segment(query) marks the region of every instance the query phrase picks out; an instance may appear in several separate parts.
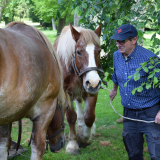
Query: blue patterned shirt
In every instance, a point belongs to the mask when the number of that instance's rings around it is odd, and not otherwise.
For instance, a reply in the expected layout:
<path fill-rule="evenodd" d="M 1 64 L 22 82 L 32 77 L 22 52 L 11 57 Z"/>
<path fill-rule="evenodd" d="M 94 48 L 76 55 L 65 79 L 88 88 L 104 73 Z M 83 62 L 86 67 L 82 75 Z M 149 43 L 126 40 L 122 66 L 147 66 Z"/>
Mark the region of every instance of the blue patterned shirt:
<path fill-rule="evenodd" d="M 113 55 L 114 71 L 112 77 L 113 83 L 119 86 L 120 93 L 121 97 L 121 102 L 124 107 L 134 109 L 138 109 L 143 108 L 150 107 L 159 102 L 160 100 L 160 88 L 153 89 L 153 88 L 148 89 L 148 90 L 144 87 L 142 92 L 138 92 L 136 91 L 135 95 L 132 95 L 131 91 L 135 88 L 139 87 L 143 82 L 147 82 L 148 73 L 147 73 L 143 70 L 140 71 L 140 78 L 137 82 L 132 78 L 128 83 L 126 87 L 123 85 L 127 82 L 128 78 L 127 77 L 134 74 L 135 73 L 137 68 L 141 66 L 140 64 L 149 60 L 150 60 L 150 57 L 156 56 L 154 53 L 138 45 L 137 44 L 133 52 L 125 59 L 125 57 L 117 50 Z"/>

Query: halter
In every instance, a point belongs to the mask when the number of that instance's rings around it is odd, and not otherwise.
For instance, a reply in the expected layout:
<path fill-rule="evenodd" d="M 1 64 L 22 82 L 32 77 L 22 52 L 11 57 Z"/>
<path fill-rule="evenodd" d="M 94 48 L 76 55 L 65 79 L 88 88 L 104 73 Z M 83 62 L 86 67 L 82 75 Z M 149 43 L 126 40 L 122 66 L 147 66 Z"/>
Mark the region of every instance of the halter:
<path fill-rule="evenodd" d="M 75 58 L 74 56 L 73 62 L 73 66 L 74 68 L 77 72 L 79 77 L 81 77 L 83 74 L 92 70 L 101 71 L 99 72 L 104 73 L 103 69 L 102 68 L 100 64 L 100 67 L 89 67 L 85 69 L 80 72 L 77 67 L 76 65 Z"/>
<path fill-rule="evenodd" d="M 65 129 L 64 116 L 63 110 L 62 106 L 57 104 L 56 109 L 56 111 L 59 107 L 61 111 L 62 119 L 61 128 L 55 133 L 48 137 L 46 135 L 46 140 L 49 140 L 53 138 L 59 134 L 59 133 Z"/>
<path fill-rule="evenodd" d="M 101 79 L 103 83 L 107 86 L 107 82 L 106 82 L 103 80 L 105 77 L 104 71 L 100 63 L 100 67 L 89 67 L 85 69 L 80 72 L 77 67 L 75 59 L 75 56 L 72 62 L 72 65 L 75 72 L 77 73 L 81 80 L 82 80 L 82 77 L 81 77 L 84 73 L 94 70 L 98 71 L 102 73 L 102 78 Z"/>
<path fill-rule="evenodd" d="M 65 129 L 64 116 L 63 109 L 62 105 L 57 104 L 56 109 L 56 111 L 59 107 L 61 111 L 62 119 L 61 128 L 55 133 L 48 137 L 46 135 L 46 150 L 48 150 L 48 148 L 49 140 L 55 137 L 56 136 Z M 31 135 L 30 140 L 28 144 L 28 148 L 30 146 L 32 138 L 32 133 Z M 32 128 L 32 132 L 33 132 L 33 126 Z M 68 108 L 67 106 L 65 110 Z"/>
<path fill-rule="evenodd" d="M 49 140 L 57 136 L 60 132 L 64 131 L 65 127 L 64 118 L 63 108 L 62 105 L 57 104 L 56 109 L 56 111 L 59 107 L 61 111 L 62 119 L 61 128 L 55 133 L 48 137 L 46 135 L 46 150 L 48 150 Z M 66 106 L 66 108 L 65 111 L 67 108 Z"/>

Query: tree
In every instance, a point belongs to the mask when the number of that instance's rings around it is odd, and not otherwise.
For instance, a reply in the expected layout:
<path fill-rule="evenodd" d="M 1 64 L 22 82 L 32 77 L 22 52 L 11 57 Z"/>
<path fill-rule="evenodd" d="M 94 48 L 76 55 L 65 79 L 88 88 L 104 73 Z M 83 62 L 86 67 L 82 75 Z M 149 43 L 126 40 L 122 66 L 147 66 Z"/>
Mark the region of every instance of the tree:
<path fill-rule="evenodd" d="M 11 0 L 0 0 L 1 5 L 0 8 L 0 21 L 1 23 L 1 19 L 4 11 L 6 7 L 10 1 Z"/>
<path fill-rule="evenodd" d="M 45 0 L 41 1 L 37 0 L 33 0 L 33 1 L 35 4 L 36 5 L 34 13 L 35 12 L 38 16 L 39 14 L 39 18 L 45 22 L 51 23 L 52 17 L 57 25 L 58 25 L 57 30 L 57 34 L 59 34 L 60 33 L 62 28 L 66 25 L 66 21 L 68 23 L 72 21 L 73 21 L 73 16 L 69 16 L 72 14 L 72 10 L 70 6 L 71 6 L 71 0 L 63 0 L 63 2 L 58 3 L 58 1 L 56 0 Z"/>
<path fill-rule="evenodd" d="M 20 19 L 26 17 L 28 17 L 30 7 L 31 3 L 31 0 L 10 0 L 9 2 L 3 11 L 2 21 L 3 20 L 5 21 L 5 25 L 6 24 L 14 20 L 14 16 L 17 15 L 20 17 Z"/>
<path fill-rule="evenodd" d="M 150 50 L 154 52 L 155 54 L 155 49 L 158 49 L 160 41 L 160 40 L 156 38 L 156 33 L 160 34 L 160 26 L 158 20 L 160 17 L 160 0 L 129 0 L 131 1 L 125 0 L 117 0 L 113 1 L 107 0 L 74 0 L 71 4 L 77 14 L 81 16 L 81 18 L 80 23 L 84 25 L 86 28 L 95 29 L 97 25 L 98 25 L 101 21 L 103 25 L 102 30 L 103 45 L 101 46 L 105 53 L 106 53 L 101 59 L 102 66 L 105 71 L 109 73 L 107 79 L 111 79 L 112 70 L 113 64 L 112 56 L 114 51 L 118 50 L 117 49 L 115 45 L 115 42 L 110 40 L 109 38 L 113 35 L 118 27 L 123 24 L 129 23 L 135 26 L 138 30 L 138 35 L 139 37 L 138 42 L 141 43 L 144 39 L 143 35 L 144 33 L 142 29 L 143 28 L 147 27 L 154 28 L 155 32 L 152 37 L 151 40 L 152 40 L 152 44 Z M 157 55 L 160 52 L 156 52 Z"/>

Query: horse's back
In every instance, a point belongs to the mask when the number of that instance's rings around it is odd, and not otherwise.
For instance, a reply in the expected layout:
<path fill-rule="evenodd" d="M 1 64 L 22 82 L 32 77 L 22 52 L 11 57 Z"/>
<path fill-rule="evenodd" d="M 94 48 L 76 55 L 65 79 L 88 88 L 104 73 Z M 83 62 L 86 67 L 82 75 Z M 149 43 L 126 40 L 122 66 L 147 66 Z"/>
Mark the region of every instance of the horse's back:
<path fill-rule="evenodd" d="M 0 29 L 0 78 L 0 111 L 0 125 L 2 125 L 23 118 L 29 111 L 37 102 L 44 101 L 49 97 L 53 97 L 54 98 L 58 95 L 60 86 L 60 73 L 58 67 L 57 61 L 54 59 L 42 37 L 36 33 L 36 31 L 31 27 L 24 24 L 14 24 L 13 26 L 5 29 Z"/>

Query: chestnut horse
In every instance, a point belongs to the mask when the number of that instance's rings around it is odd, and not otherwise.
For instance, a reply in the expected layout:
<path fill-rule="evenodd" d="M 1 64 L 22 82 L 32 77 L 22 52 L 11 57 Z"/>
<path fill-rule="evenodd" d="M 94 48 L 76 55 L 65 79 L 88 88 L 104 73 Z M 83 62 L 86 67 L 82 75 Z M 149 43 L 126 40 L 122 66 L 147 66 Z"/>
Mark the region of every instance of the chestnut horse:
<path fill-rule="evenodd" d="M 99 72 L 104 73 L 100 65 L 100 52 L 101 50 L 100 45 L 101 25 L 94 31 L 80 27 L 74 27 L 72 25 L 64 27 L 59 37 L 55 41 L 53 46 L 57 52 L 59 58 L 62 66 L 64 82 L 64 90 L 69 94 L 71 102 L 71 108 L 68 109 L 66 113 L 67 119 L 69 126 L 70 131 L 69 132 L 69 143 L 67 144 L 66 151 L 68 153 L 74 154 L 79 153 L 79 147 L 84 147 L 90 144 L 92 136 L 95 132 L 95 123 L 94 125 L 95 117 L 95 110 L 98 93 L 101 86 L 102 81 L 98 73 Z M 78 136 L 76 135 L 76 131 L 75 124 L 77 119 L 78 121 Z M 77 109 L 77 115 L 74 108 L 73 101 L 75 101 Z M 82 106 L 82 100 L 84 100 L 85 106 L 84 112 Z"/>
<path fill-rule="evenodd" d="M 65 99 L 63 89 L 63 82 L 62 73 L 59 61 L 56 55 L 52 45 L 48 39 L 40 31 L 33 27 L 27 25 L 21 22 L 11 22 L 4 29 L 0 29 L 0 97 L 0 160 L 6 160 L 8 152 L 11 142 L 11 124 L 13 121 L 17 121 L 23 118 L 23 117 L 30 118 L 33 123 L 33 127 L 31 145 L 31 160 L 41 160 L 43 155 L 45 146 L 46 134 L 48 127 L 54 115 L 56 108 L 57 103 L 63 103 Z M 57 96 L 59 97 L 57 101 Z"/>

